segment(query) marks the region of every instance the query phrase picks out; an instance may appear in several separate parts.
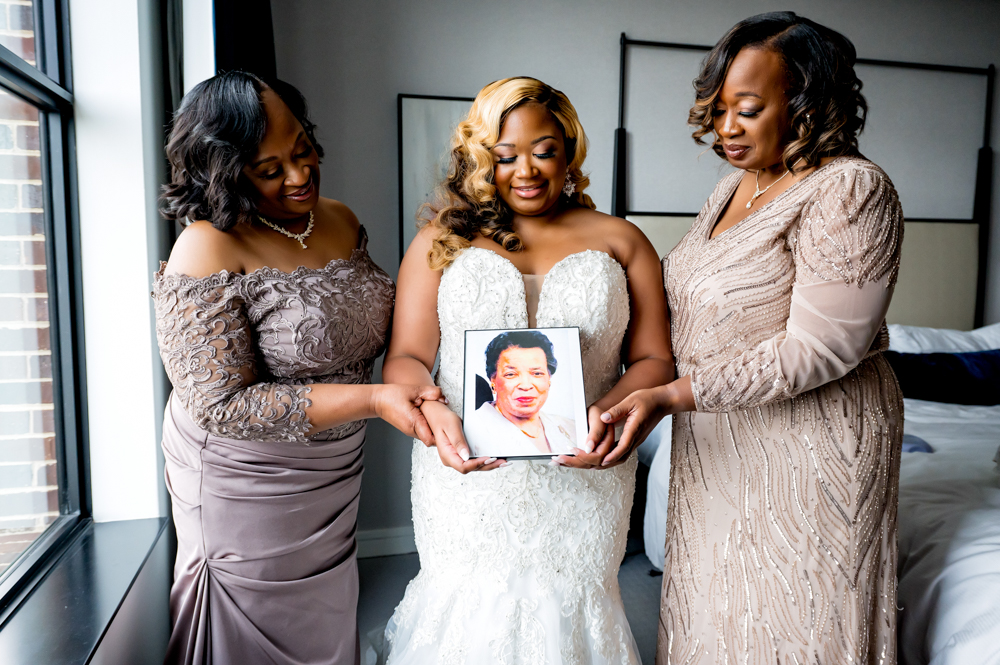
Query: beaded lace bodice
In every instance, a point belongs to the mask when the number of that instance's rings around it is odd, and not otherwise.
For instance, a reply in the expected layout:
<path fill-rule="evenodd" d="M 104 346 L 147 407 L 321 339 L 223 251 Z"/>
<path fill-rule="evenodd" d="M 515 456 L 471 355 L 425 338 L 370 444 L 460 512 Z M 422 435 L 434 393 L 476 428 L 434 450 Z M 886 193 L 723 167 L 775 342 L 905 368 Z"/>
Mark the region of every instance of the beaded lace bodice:
<path fill-rule="evenodd" d="M 412 501 L 415 536 L 421 562 L 421 574 L 412 582 L 386 633 L 392 648 L 389 663 L 636 663 L 636 659 L 617 587 L 617 571 L 624 552 L 634 484 L 635 460 L 609 470 L 592 471 L 550 467 L 546 461 L 518 461 L 495 471 L 462 475 L 442 465 L 436 452 L 415 441 L 413 451 Z M 544 276 L 536 314 L 538 327 L 579 326 L 588 404 L 604 395 L 621 376 L 620 350 L 629 319 L 629 299 L 624 269 L 605 252 L 587 251 L 565 257 Z M 523 277 L 509 261 L 486 249 L 468 248 L 444 271 L 437 296 L 441 336 L 438 381 L 456 414 L 462 414 L 464 334 L 469 329 L 526 328 L 528 321 Z"/>
<path fill-rule="evenodd" d="M 348 259 L 334 260 L 321 269 L 299 268 L 289 273 L 265 267 L 245 275 L 224 271 L 198 279 L 179 274 L 163 275 L 164 263 L 154 277 L 153 294 L 160 354 L 176 395 L 196 424 L 210 433 L 228 438 L 279 441 L 338 440 L 359 430 L 365 421 L 356 421 L 307 436 L 310 425 L 303 409 L 310 405 L 307 383 L 359 384 L 370 381 L 374 360 L 383 351 L 394 299 L 394 286 L 388 275 L 372 262 L 366 250 L 367 236 L 362 227 L 359 246 Z"/>

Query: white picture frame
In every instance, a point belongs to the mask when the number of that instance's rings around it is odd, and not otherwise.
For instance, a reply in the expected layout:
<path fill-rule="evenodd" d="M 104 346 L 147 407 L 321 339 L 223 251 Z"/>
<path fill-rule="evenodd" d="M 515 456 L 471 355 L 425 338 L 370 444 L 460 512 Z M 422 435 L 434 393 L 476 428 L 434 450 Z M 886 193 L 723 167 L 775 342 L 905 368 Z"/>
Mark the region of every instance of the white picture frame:
<path fill-rule="evenodd" d="M 573 448 L 584 449 L 588 428 L 579 327 L 501 330 L 467 330 L 465 336 L 463 395 L 463 428 L 473 457 L 494 457 L 506 459 L 546 459 L 560 455 L 573 455 Z"/>

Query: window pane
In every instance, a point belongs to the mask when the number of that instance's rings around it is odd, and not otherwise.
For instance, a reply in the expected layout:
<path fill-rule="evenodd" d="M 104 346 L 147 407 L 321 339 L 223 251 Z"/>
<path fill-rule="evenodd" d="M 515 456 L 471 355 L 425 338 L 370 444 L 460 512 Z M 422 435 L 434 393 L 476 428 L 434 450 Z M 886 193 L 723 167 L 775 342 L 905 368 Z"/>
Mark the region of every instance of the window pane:
<path fill-rule="evenodd" d="M 0 5 L 0 43 L 32 65 L 36 67 L 35 13 L 34 0 L 1 0 Z"/>
<path fill-rule="evenodd" d="M 52 363 L 49 338 L 49 301 L 47 292 L 43 185 L 41 171 L 38 110 L 32 105 L 0 89 L 0 575 L 59 514 L 52 389 Z"/>

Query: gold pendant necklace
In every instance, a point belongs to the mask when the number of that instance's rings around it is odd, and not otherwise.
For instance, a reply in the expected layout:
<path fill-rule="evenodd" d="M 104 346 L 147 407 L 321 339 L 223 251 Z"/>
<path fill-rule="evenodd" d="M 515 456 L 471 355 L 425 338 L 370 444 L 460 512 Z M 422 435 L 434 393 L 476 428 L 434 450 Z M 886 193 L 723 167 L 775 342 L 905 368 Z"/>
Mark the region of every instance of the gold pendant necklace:
<path fill-rule="evenodd" d="M 306 229 L 301 234 L 294 234 L 282 227 L 273 223 L 258 214 L 258 218 L 263 224 L 280 233 L 299 242 L 302 249 L 308 249 L 305 241 L 311 233 L 314 227 L 314 214 L 312 210 L 309 213 L 309 221 Z"/>
<path fill-rule="evenodd" d="M 760 170 L 757 170 L 755 176 L 755 192 L 746 205 L 746 209 L 750 209 L 756 199 L 760 197 L 787 175 L 791 171 L 786 169 L 785 173 L 763 190 L 759 190 L 759 176 Z"/>

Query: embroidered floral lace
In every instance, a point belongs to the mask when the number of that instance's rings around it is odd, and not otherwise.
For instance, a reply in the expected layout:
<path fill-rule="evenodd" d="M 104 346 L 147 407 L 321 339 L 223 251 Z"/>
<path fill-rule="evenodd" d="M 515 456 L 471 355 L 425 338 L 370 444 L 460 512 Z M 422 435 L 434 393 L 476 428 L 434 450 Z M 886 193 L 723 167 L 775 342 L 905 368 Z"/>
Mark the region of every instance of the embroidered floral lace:
<path fill-rule="evenodd" d="M 202 278 L 159 272 L 154 276 L 153 295 L 156 312 L 156 328 L 161 357 L 178 399 L 198 426 L 215 435 L 238 439 L 299 442 L 340 439 L 359 430 L 365 421 L 357 421 L 306 436 L 310 425 L 304 409 L 310 405 L 308 383 L 369 383 L 375 358 L 382 352 L 393 306 L 394 286 L 389 276 L 372 262 L 366 251 L 367 237 L 362 228 L 360 245 L 349 259 L 332 261 L 322 269 L 299 268 L 289 274 L 266 267 L 245 275 L 224 271 Z"/>

